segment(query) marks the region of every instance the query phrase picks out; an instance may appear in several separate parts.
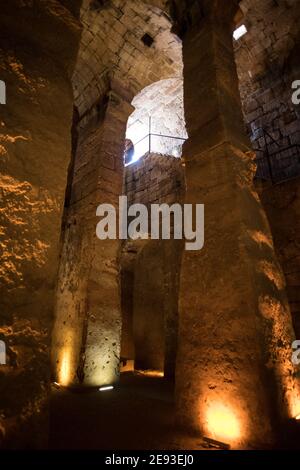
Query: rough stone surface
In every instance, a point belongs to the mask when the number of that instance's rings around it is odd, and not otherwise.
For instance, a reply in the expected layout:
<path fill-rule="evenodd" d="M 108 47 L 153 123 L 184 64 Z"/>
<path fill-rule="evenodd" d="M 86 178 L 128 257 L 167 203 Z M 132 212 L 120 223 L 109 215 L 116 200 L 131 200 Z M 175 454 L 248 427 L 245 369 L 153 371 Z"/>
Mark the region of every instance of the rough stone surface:
<path fill-rule="evenodd" d="M 70 135 L 73 103 L 69 76 L 74 66 L 80 32 L 80 28 L 75 18 L 58 2 L 53 0 L 48 2 L 1 2 L 1 24 L 0 73 L 7 86 L 7 104 L 1 107 L 0 130 L 0 220 L 1 255 L 0 272 L 0 339 L 5 341 L 7 346 L 7 366 L 0 366 L 0 392 L 1 396 L 0 429 L 0 439 L 6 447 L 47 447 L 47 407 L 50 370 L 50 335 L 52 326 L 54 299 L 54 289 L 57 271 L 60 229 L 68 166 L 70 158 Z M 34 21 L 39 14 L 39 24 Z M 59 34 L 60 38 L 59 45 L 56 39 Z M 34 28 L 35 35 L 31 37 Z"/>
<path fill-rule="evenodd" d="M 159 153 L 167 155 L 181 156 L 183 143 L 187 136 L 185 126 L 185 122 L 183 104 L 183 83 L 181 78 L 170 79 L 162 80 L 147 87 L 135 97 L 132 103 L 135 109 L 128 121 L 126 137 L 135 144 L 135 158 L 139 157 L 150 151 L 153 153 Z M 151 141 L 149 144 L 149 133 L 157 135 L 151 135 Z M 162 135 L 165 137 L 158 137 Z"/>
<path fill-rule="evenodd" d="M 123 248 L 121 261 L 123 277 L 122 289 L 123 321 L 123 344 L 121 356 L 135 358 L 135 367 L 139 369 L 151 369 L 164 371 L 166 377 L 174 377 L 177 345 L 178 311 L 178 289 L 181 258 L 183 245 L 181 241 L 171 239 L 163 241 L 155 240 L 140 240 L 136 242 L 127 242 Z M 136 163 L 126 168 L 125 192 L 128 197 L 128 204 L 140 203 L 144 204 L 150 209 L 151 204 L 173 203 L 182 202 L 185 190 L 184 173 L 180 159 L 164 155 L 148 154 Z"/>
<path fill-rule="evenodd" d="M 298 80 L 300 75 L 299 62 L 299 22 L 300 6 L 297 0 L 274 2 L 270 0 L 242 0 L 241 5 L 245 15 L 244 22 L 248 29 L 248 33 L 235 43 L 235 55 L 237 66 L 244 117 L 248 135 L 251 137 L 253 148 L 258 149 L 257 156 L 262 157 L 267 146 L 269 154 L 277 153 L 273 158 L 281 161 L 282 172 L 277 176 L 283 180 L 294 174 L 299 175 L 300 171 L 299 162 L 295 155 L 295 151 L 291 153 L 287 148 L 295 144 L 300 144 L 300 133 L 299 106 L 292 103 L 292 84 L 294 80 Z M 262 133 L 261 128 L 265 129 L 269 134 L 265 140 Z"/>
<path fill-rule="evenodd" d="M 206 220 L 205 224 L 206 244 L 201 252 L 184 252 L 182 264 L 179 304 L 179 344 L 177 356 L 176 381 L 177 408 L 180 422 L 214 438 L 229 441 L 236 447 L 266 446 L 274 444 L 282 422 L 294 413 L 299 395 L 290 356 L 291 344 L 294 337 L 290 313 L 285 293 L 284 280 L 274 250 L 267 220 L 252 184 L 254 170 L 243 133 L 237 80 L 232 47 L 231 31 L 226 25 L 209 25 L 197 34 L 187 34 L 183 40 L 185 110 L 187 130 L 190 138 L 184 147 L 184 158 L 186 165 L 187 203 L 204 203 L 206 207 Z M 221 413 L 231 425 L 217 429 Z M 205 52 L 200 48 L 204 41 L 207 46 Z M 198 118 L 198 109 L 206 110 Z"/>
<path fill-rule="evenodd" d="M 171 26 L 169 17 L 155 7 L 138 0 L 110 0 L 104 7 L 96 1 L 84 0 L 81 12 L 81 20 L 84 26 L 77 65 L 73 80 L 75 99 L 76 104 L 81 115 L 91 107 L 107 90 L 110 77 L 113 76 L 125 82 L 127 86 L 136 94 L 148 85 L 163 79 L 177 77 L 182 69 L 181 52 L 181 44 L 177 37 L 170 32 Z M 146 32 L 155 40 L 150 48 L 142 42 L 142 38 Z"/>
<path fill-rule="evenodd" d="M 292 315 L 296 338 L 300 340 L 300 300 L 299 295 L 300 265 L 299 246 L 300 242 L 299 235 L 300 231 L 299 226 L 300 199 L 299 190 L 299 178 L 295 180 L 273 186 L 267 184 L 257 185 L 257 189 L 263 206 L 266 212 L 270 225 L 274 241 L 275 249 L 285 277 L 287 288 L 287 294 Z"/>
<path fill-rule="evenodd" d="M 124 162 L 123 157 L 126 125 L 128 116 L 132 109 L 121 97 L 111 93 L 101 112 L 86 117 L 84 128 L 82 122 L 78 123 L 79 134 L 68 207 L 66 208 L 62 252 L 58 284 L 56 314 L 53 347 L 53 365 L 57 381 L 65 385 L 82 384 L 88 386 L 96 386 L 114 383 L 118 379 L 119 371 L 121 319 L 119 281 L 119 240 L 99 240 L 96 235 L 96 227 L 99 220 L 96 216 L 96 208 L 103 203 L 113 205 L 118 213 L 119 196 L 122 192 Z"/>
<path fill-rule="evenodd" d="M 7 105 L 1 106 L 0 129 L 0 337 L 7 345 L 7 366 L 0 366 L 0 445 L 7 447 L 46 447 L 47 435 L 47 407 L 50 376 L 49 351 L 54 309 L 53 356 L 53 376 L 63 385 L 96 386 L 113 383 L 118 379 L 120 356 L 136 359 L 137 367 L 160 369 L 173 377 L 176 357 L 176 404 L 179 423 L 217 439 L 232 441 L 233 447 L 261 447 L 275 444 L 279 429 L 285 430 L 285 420 L 298 414 L 300 400 L 290 355 L 294 334 L 279 260 L 283 268 L 295 331 L 299 333 L 299 281 L 297 221 L 299 209 L 297 181 L 279 186 L 259 185 L 260 201 L 252 184 L 255 168 L 243 124 L 232 44 L 232 21 L 238 2 L 244 15 L 248 33 L 234 45 L 246 131 L 261 154 L 267 148 L 258 128 L 265 127 L 272 137 L 267 144 L 270 153 L 299 142 L 299 108 L 291 103 L 291 83 L 299 76 L 299 0 L 188 0 L 12 0 L 1 3 L 0 34 L 0 78 L 7 84 Z M 182 243 L 171 241 L 144 241 L 124 244 L 120 263 L 120 242 L 96 239 L 96 207 L 103 202 L 117 206 L 123 183 L 123 156 L 126 127 L 133 97 L 136 110 L 131 116 L 126 129 L 131 140 L 147 126 L 149 116 L 153 117 L 153 132 L 186 136 L 184 113 L 190 140 L 183 146 L 187 187 L 186 202 L 206 204 L 206 245 L 201 253 L 184 252 L 181 270 Z M 125 186 L 130 203 L 141 202 L 145 204 L 180 201 L 185 187 L 181 161 L 170 156 L 148 155 L 137 164 L 127 168 Z M 219 435 L 215 422 L 220 420 L 220 408 L 230 424 L 232 435 Z M 170 146 L 160 143 L 160 153 L 170 153 Z M 146 33 L 154 42 L 147 44 L 143 38 Z M 273 234 L 277 259 L 264 206 Z M 181 41 L 174 32 L 183 37 L 183 61 Z M 61 258 L 58 267 L 59 237 Z M 299 171 L 299 161 L 291 171 Z M 183 64 L 184 68 L 184 107 L 183 102 Z"/>
<path fill-rule="evenodd" d="M 184 170 L 181 160 L 167 155 L 151 154 L 147 154 L 136 163 L 127 167 L 126 172 L 125 192 L 128 198 L 128 204 L 131 205 L 137 203 L 145 204 L 149 209 L 151 204 L 160 203 L 166 203 L 171 204 L 181 200 L 184 193 Z"/>

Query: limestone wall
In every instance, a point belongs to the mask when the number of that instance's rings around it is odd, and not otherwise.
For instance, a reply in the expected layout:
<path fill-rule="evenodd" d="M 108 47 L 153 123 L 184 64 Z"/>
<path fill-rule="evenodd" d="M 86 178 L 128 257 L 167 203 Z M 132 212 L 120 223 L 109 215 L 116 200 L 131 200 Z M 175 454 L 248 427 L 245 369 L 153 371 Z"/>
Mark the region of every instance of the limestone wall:
<path fill-rule="evenodd" d="M 148 154 L 134 164 L 130 165 L 126 168 L 126 177 L 125 192 L 128 197 L 128 204 L 142 203 L 148 206 L 154 203 L 166 203 L 170 204 L 180 201 L 184 192 L 184 172 L 181 159 L 170 156 L 155 154 Z"/>
<path fill-rule="evenodd" d="M 132 141 L 134 145 L 134 161 L 148 152 L 151 144 L 151 153 L 157 153 L 179 157 L 182 155 L 182 146 L 187 136 L 185 126 L 183 103 L 183 83 L 181 78 L 175 78 L 173 79 L 161 80 L 147 87 L 138 95 L 134 99 L 132 103 L 135 109 L 128 121 L 126 137 Z M 149 134 L 151 131 L 151 142 L 149 142 Z M 167 137 L 159 137 L 160 134 Z"/>
<path fill-rule="evenodd" d="M 47 2 L 24 2 L 13 0 L 9 2 L 1 2 L 0 31 L 0 77 L 7 85 L 7 104 L 1 105 L 0 128 L 0 332 L 0 337 L 7 345 L 7 364 L 0 367 L 0 446 L 17 448 L 47 447 L 47 408 L 50 379 L 50 335 L 52 329 L 55 285 L 58 266 L 59 242 L 66 184 L 71 151 L 71 133 L 73 101 L 70 79 L 75 62 L 81 31 L 79 23 L 61 3 L 55 0 Z"/>
<path fill-rule="evenodd" d="M 58 281 L 52 361 L 54 373 L 57 381 L 66 386 L 81 384 L 88 386 L 98 386 L 111 384 L 117 380 L 119 372 L 120 340 L 121 323 L 119 277 L 119 239 L 99 240 L 96 235 L 96 228 L 99 220 L 96 216 L 97 207 L 101 204 L 112 204 L 118 213 L 119 196 L 122 190 L 123 174 L 123 158 L 126 123 L 132 108 L 119 96 L 111 92 L 105 101 L 101 103 L 88 115 L 78 123 L 78 142 L 75 154 L 68 206 L 66 206 L 60 266 Z"/>
<path fill-rule="evenodd" d="M 83 26 L 83 32 L 77 64 L 73 80 L 75 100 L 81 115 L 95 103 L 99 97 L 103 95 L 107 89 L 107 76 L 111 73 L 131 87 L 135 94 L 147 86 L 162 79 L 178 76 L 182 70 L 181 51 L 181 45 L 175 36 L 170 32 L 171 24 L 169 17 L 159 10 L 148 3 L 140 0 L 112 0 L 105 2 L 84 0 L 82 4 L 81 19 Z M 146 32 L 153 38 L 153 43 L 150 48 L 141 40 Z"/>

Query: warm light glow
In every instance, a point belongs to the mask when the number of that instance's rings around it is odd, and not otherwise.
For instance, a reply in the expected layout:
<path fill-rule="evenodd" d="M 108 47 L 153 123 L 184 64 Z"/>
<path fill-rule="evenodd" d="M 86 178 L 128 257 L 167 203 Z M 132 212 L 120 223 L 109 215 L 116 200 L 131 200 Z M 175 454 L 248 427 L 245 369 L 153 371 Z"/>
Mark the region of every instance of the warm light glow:
<path fill-rule="evenodd" d="M 112 390 L 115 388 L 112 386 L 106 386 L 104 387 L 99 388 L 99 391 L 102 392 Z"/>
<path fill-rule="evenodd" d="M 133 372 L 134 370 L 134 360 L 130 359 L 129 361 L 129 359 L 124 362 L 126 363 L 121 363 L 120 367 L 120 371 L 121 373 L 126 372 Z"/>
<path fill-rule="evenodd" d="M 59 371 L 59 375 L 58 380 L 59 378 L 59 382 L 62 386 L 66 386 L 69 385 L 70 381 L 71 368 L 70 367 L 70 355 L 69 350 L 65 350 L 62 352 L 61 365 Z"/>
<path fill-rule="evenodd" d="M 229 443 L 235 441 L 240 438 L 240 424 L 232 410 L 228 407 L 223 404 L 219 403 L 212 403 L 208 409 L 206 418 L 207 420 L 207 430 L 213 438 L 217 440 L 225 443 Z"/>
<path fill-rule="evenodd" d="M 233 36 L 236 41 L 246 34 L 247 33 L 247 29 L 245 25 L 243 24 L 234 31 Z"/>
<path fill-rule="evenodd" d="M 289 410 L 289 414 L 291 418 L 296 420 L 300 420 L 300 407 L 299 390 L 298 393 L 294 390 L 292 391 L 294 392 L 289 395 L 287 395 Z"/>
<path fill-rule="evenodd" d="M 279 290 L 283 290 L 285 286 L 285 283 L 282 275 L 275 263 L 272 263 L 265 260 L 263 260 L 259 262 L 259 271 L 265 275 L 276 287 Z"/>
<path fill-rule="evenodd" d="M 151 377 L 164 377 L 164 372 L 155 370 L 136 370 L 137 373 L 143 375 Z"/>

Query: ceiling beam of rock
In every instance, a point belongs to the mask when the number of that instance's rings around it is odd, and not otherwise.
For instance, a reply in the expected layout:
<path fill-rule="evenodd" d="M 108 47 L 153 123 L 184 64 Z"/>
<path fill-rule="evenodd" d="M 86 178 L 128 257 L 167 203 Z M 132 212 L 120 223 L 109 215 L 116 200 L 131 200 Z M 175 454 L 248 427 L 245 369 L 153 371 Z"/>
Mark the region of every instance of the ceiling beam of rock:
<path fill-rule="evenodd" d="M 241 0 L 170 0 L 169 4 L 170 14 L 174 22 L 173 31 L 175 33 L 182 38 L 188 31 L 197 30 L 201 27 L 201 23 L 206 19 L 211 19 L 215 21 L 227 23 L 231 21 L 234 26 L 234 18 L 239 8 L 239 4 Z"/>

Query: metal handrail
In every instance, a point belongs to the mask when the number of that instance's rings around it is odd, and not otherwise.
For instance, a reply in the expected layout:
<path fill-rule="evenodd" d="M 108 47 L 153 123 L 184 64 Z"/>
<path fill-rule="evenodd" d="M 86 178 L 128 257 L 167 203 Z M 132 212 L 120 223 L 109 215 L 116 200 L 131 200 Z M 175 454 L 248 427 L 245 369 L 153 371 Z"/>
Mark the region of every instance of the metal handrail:
<path fill-rule="evenodd" d="M 258 131 L 262 131 L 263 133 L 264 139 L 266 135 L 279 147 L 280 147 L 280 146 L 276 140 L 270 135 L 268 131 L 264 130 L 266 129 L 262 127 L 259 127 L 255 130 Z M 266 144 L 266 140 L 265 138 L 265 142 Z M 255 138 L 254 140 L 256 140 Z"/>
<path fill-rule="evenodd" d="M 172 139 L 177 140 L 186 141 L 187 139 L 182 137 L 172 136 L 165 135 L 152 133 L 149 135 L 159 137 L 163 137 Z"/>
<path fill-rule="evenodd" d="M 283 182 L 296 177 L 300 175 L 300 144 L 292 144 L 286 147 L 282 147 L 277 151 L 272 153 L 268 153 L 264 156 L 255 158 L 258 164 L 258 168 L 256 177 L 267 180 L 267 178 L 271 180 L 272 184 Z M 280 165 L 280 160 L 283 162 L 288 159 L 294 160 L 293 164 L 283 169 Z M 261 165 L 265 160 L 267 163 L 267 172 L 271 178 L 269 178 L 265 175 L 260 174 L 260 172 L 263 168 L 263 165 Z M 283 157 L 279 160 L 275 158 L 281 154 L 290 152 L 291 154 Z M 293 169 L 290 173 L 290 175 L 286 175 L 289 173 L 288 168 Z M 282 173 L 286 173 L 284 177 L 282 177 Z M 293 152 L 294 149 L 297 152 Z"/>
<path fill-rule="evenodd" d="M 282 160 L 295 157 L 297 158 L 293 165 L 296 168 L 300 162 L 299 151 L 300 146 L 297 144 L 292 144 L 288 146 L 284 147 L 278 143 L 266 129 L 262 127 L 260 127 L 255 130 L 262 133 L 262 136 L 264 140 L 265 148 L 263 149 L 253 148 L 256 153 L 260 152 L 264 155 L 261 157 L 256 156 L 256 161 L 258 165 L 256 177 L 264 179 L 270 179 L 272 184 L 274 184 L 290 178 L 282 178 L 282 175 L 279 179 L 277 175 L 285 172 L 281 169 L 279 161 L 277 157 L 282 153 L 286 152 L 287 153 L 296 149 L 296 154 L 292 156 L 290 155 L 287 157 L 283 157 Z M 267 137 L 278 147 L 278 151 L 270 152 Z M 264 166 L 264 159 L 266 162 L 267 171 L 269 178 L 266 177 Z M 300 167 L 297 171 L 297 177 L 300 173 Z M 253 141 L 255 141 L 260 137 L 256 137 Z M 294 177 L 294 175 L 290 177 Z"/>
<path fill-rule="evenodd" d="M 141 142 L 147 138 L 148 139 L 153 136 L 156 137 L 160 137 L 172 139 L 177 140 L 186 141 L 186 138 L 178 137 L 174 136 L 170 136 L 161 134 L 151 133 L 147 133 L 143 138 L 138 141 L 132 144 L 134 145 L 134 146 L 139 144 Z"/>

